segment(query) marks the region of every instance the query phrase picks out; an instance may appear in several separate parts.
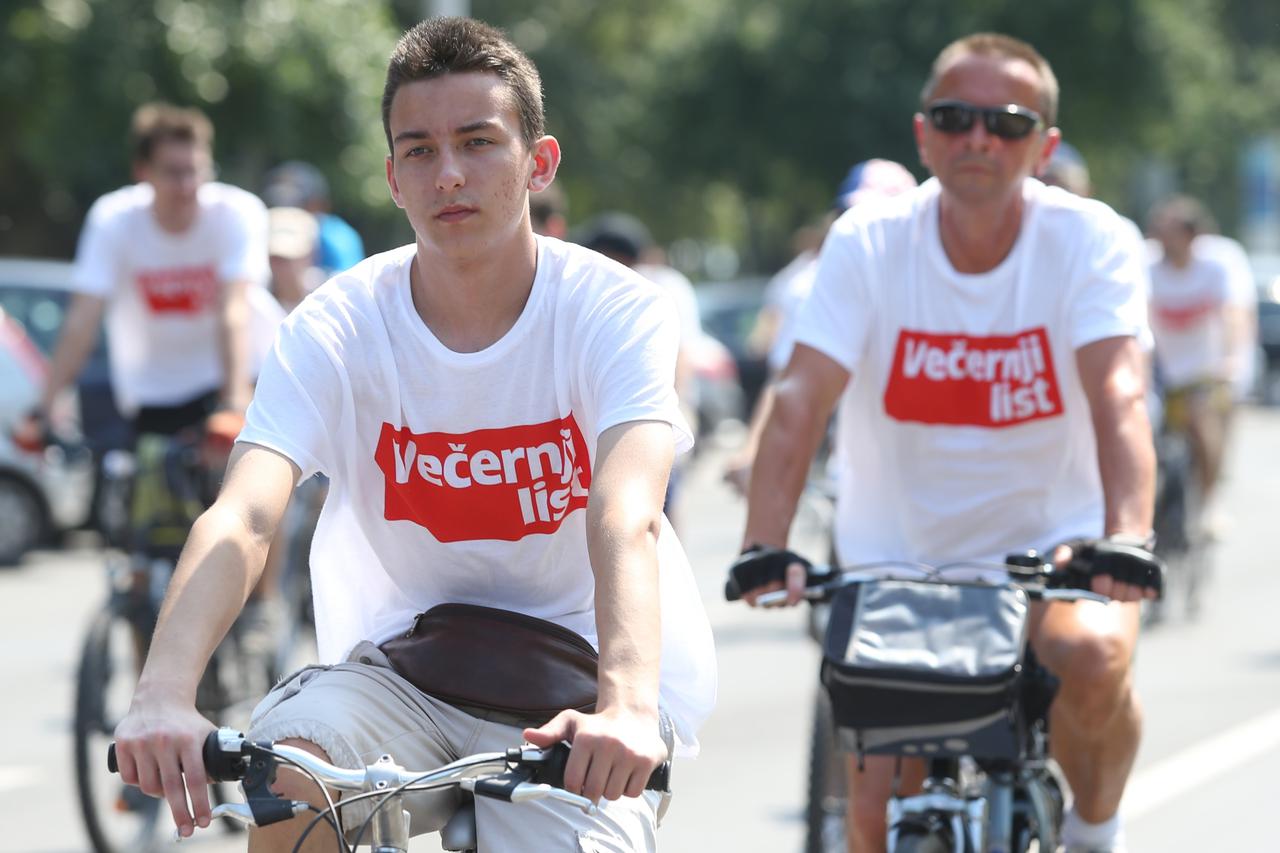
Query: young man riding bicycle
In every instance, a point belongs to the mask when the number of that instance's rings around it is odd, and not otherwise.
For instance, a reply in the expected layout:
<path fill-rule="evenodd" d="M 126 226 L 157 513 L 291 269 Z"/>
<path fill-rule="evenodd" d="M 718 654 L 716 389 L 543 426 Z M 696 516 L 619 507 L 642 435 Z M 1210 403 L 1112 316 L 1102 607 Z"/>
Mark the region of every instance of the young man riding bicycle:
<path fill-rule="evenodd" d="M 198 751 L 211 726 L 191 706 L 196 675 L 251 589 L 295 482 L 322 470 L 331 483 L 312 551 L 316 622 L 322 662 L 276 688 L 257 709 L 251 736 L 286 742 L 356 767 L 389 753 L 406 766 L 436 766 L 464 752 L 571 740 L 565 788 L 606 802 L 594 818 L 555 804 L 498 805 L 476 801 L 482 849 L 653 849 L 659 803 L 642 788 L 674 739 L 689 748 L 714 698 L 714 664 L 709 631 L 686 560 L 660 510 L 673 454 L 691 443 L 672 388 L 678 331 L 672 308 L 653 284 L 589 251 L 532 234 L 527 196 L 550 185 L 560 160 L 559 145 L 543 131 L 542 89 L 535 67 L 501 33 L 473 20 L 432 19 L 406 32 L 391 57 L 383 99 L 387 182 L 417 236 L 414 244 L 371 258 L 322 286 L 288 317 L 262 374 L 219 499 L 197 522 L 179 564 L 132 709 L 117 731 L 121 773 L 148 793 L 165 796 L 184 836 L 210 813 Z M 528 615 L 554 624 L 532 637 L 574 631 L 599 648 L 597 697 L 550 720 L 533 709 L 541 696 L 509 696 L 530 710 L 497 710 L 477 694 L 507 686 L 488 683 L 488 672 L 556 664 L 512 643 L 498 660 L 484 647 L 413 658 L 425 625 L 445 625 L 444 640 L 471 635 L 476 607 L 496 608 L 529 628 Z M 408 802 L 416 833 L 439 828 L 455 804 L 449 795 L 429 794 Z M 307 821 L 293 820 L 251 834 L 251 850 L 288 850 Z M 289 773 L 277 785 L 290 797 L 321 803 L 320 792 Z M 331 849 L 334 839 L 312 836 L 306 849 Z M 565 686 L 542 678 L 531 694 Z M 353 831 L 368 809 L 343 818 Z"/>
<path fill-rule="evenodd" d="M 1099 535 L 1145 543 L 1151 531 L 1153 451 L 1143 396 L 1143 361 L 1139 338 L 1145 327 L 1141 250 L 1106 206 L 1046 187 L 1032 177 L 1044 167 L 1056 144 L 1057 83 L 1047 62 L 1027 44 L 1004 36 L 979 33 L 951 44 L 936 59 L 914 125 L 921 160 L 935 177 L 917 190 L 849 212 L 836 223 L 824 244 L 817 279 L 797 330 L 798 345 L 780 381 L 753 470 L 744 547 L 783 548 L 806 474 L 830 413 L 838 402 L 841 462 L 836 532 L 838 558 L 847 564 L 899 559 L 934 565 L 959 560 L 1001 561 L 1010 552 Z M 1062 681 L 1051 715 L 1052 748 L 1076 796 L 1064 835 L 1069 851 L 1116 851 L 1122 848 L 1117 809 L 1138 744 L 1141 716 L 1132 688 L 1131 660 L 1138 633 L 1138 600 L 1149 593 L 1134 585 L 1096 576 L 1093 589 L 1114 598 L 1112 605 L 1052 603 L 1038 606 L 1030 624 L 1037 658 Z M 893 758 L 867 757 L 864 771 L 850 760 L 849 846 L 860 853 L 885 849 L 885 807 L 894 775 Z M 798 601 L 805 578 L 801 565 L 786 573 L 790 601 Z M 924 763 L 905 762 L 903 794 L 918 786 Z M 781 588 L 781 580 L 755 589 Z"/>

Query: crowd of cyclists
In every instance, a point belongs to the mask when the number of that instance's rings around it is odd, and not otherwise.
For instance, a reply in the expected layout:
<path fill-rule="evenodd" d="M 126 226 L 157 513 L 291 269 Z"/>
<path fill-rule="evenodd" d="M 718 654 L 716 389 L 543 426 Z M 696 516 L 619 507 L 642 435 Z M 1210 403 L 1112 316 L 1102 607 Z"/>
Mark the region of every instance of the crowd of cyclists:
<path fill-rule="evenodd" d="M 439 18 L 407 30 L 391 53 L 382 103 L 388 190 L 415 233 L 415 243 L 367 258 L 353 229 L 330 211 L 324 176 L 306 163 L 288 162 L 269 174 L 264 198 L 213 180 L 211 123 L 195 110 L 148 104 L 133 119 L 133 184 L 98 199 L 77 248 L 74 299 L 40 400 L 17 430 L 37 442 L 54 399 L 77 375 L 105 317 L 116 396 L 136 432 L 137 483 L 131 521 L 138 584 L 157 547 L 181 545 L 129 712 L 115 730 L 122 781 L 166 802 L 183 837 L 210 823 L 210 803 L 199 749 L 214 724 L 196 712 L 195 693 L 203 667 L 237 618 L 269 639 L 278 623 L 288 530 L 315 529 L 309 564 L 319 661 L 280 680 L 255 710 L 249 733 L 355 768 L 391 750 L 407 766 L 435 766 L 477 749 L 571 742 L 563 787 L 601 804 L 593 815 L 548 802 L 478 808 L 480 849 L 655 849 L 668 794 L 644 789 L 661 761 L 693 755 L 717 691 L 713 636 L 671 520 L 681 455 L 693 442 L 688 344 L 700 332 L 691 283 L 660 259 L 644 226 L 620 214 L 598 217 L 569 242 L 557 140 L 545 132 L 539 72 L 502 33 L 472 19 Z M 881 158 L 859 162 L 844 179 L 813 243 L 779 277 L 763 319 L 773 375 L 727 474 L 748 501 L 741 555 L 724 558 L 747 601 L 777 590 L 799 603 L 813 566 L 785 546 L 815 455 L 828 444 L 837 505 L 830 537 L 838 563 L 989 561 L 1032 549 L 1065 567 L 1112 548 L 1127 560 L 1096 562 L 1091 588 L 1112 601 L 1036 602 L 1027 629 L 1036 658 L 1059 682 L 1048 720 L 1052 752 L 1074 795 L 1061 829 L 1066 853 L 1124 851 L 1120 800 L 1138 748 L 1143 718 L 1132 675 L 1142 605 L 1160 591 L 1153 511 L 1157 472 L 1151 415 L 1189 437 L 1199 495 L 1196 529 L 1219 536 L 1226 522 L 1213 504 L 1235 405 L 1251 382 L 1255 295 L 1242 249 L 1216 231 L 1201 205 L 1178 196 L 1154 207 L 1143 234 L 1092 195 L 1086 165 L 1057 129 L 1058 80 L 1032 45 L 983 32 L 946 46 L 929 71 L 912 128 L 927 181 Z M 165 448 L 190 435 L 234 438 L 217 493 L 159 543 L 153 518 L 166 510 Z M 926 775 L 923 761 L 849 756 L 848 849 L 885 850 L 890 787 L 911 791 Z M 567 630 L 582 640 L 574 663 L 596 674 L 588 696 L 563 697 L 563 661 L 547 648 Z M 406 797 L 415 832 L 437 831 L 457 808 L 456 794 Z M 550 673 L 493 698 L 474 675 L 496 657 L 515 670 Z M 293 850 L 302 821 L 252 831 L 250 850 Z M 295 773 L 280 774 L 278 792 L 320 806 L 326 794 Z M 370 812 L 358 804 L 343 819 L 347 834 Z M 333 849 L 320 831 L 302 849 Z M 484 624 L 485 642 L 459 648 Z"/>

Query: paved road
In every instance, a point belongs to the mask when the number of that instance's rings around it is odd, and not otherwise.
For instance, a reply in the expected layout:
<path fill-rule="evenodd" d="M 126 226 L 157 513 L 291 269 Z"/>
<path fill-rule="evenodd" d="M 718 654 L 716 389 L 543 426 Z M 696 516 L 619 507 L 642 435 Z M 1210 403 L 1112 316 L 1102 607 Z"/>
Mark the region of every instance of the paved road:
<path fill-rule="evenodd" d="M 1280 580 L 1266 536 L 1272 532 L 1280 486 L 1280 412 L 1248 410 L 1241 418 L 1223 505 L 1233 524 L 1218 551 L 1217 570 L 1207 609 L 1195 624 L 1178 619 L 1148 634 L 1141 647 L 1138 679 L 1147 714 L 1146 738 L 1126 804 L 1133 853 L 1278 850 L 1271 810 L 1280 787 L 1273 769 L 1280 761 Z M 804 636 L 802 611 L 760 613 L 722 603 L 719 590 L 725 560 L 733 553 L 740 531 L 742 507 L 715 478 L 720 452 L 710 447 L 690 474 L 682 530 L 716 634 L 721 672 L 720 706 L 703 731 L 703 757 L 677 766 L 678 794 L 662 831 L 666 850 L 797 851 L 809 702 L 815 683 L 816 653 Z M 0 573 L 0 681 L 7 695 L 0 703 L 0 723 L 9 736 L 0 759 L 0 852 L 69 853 L 86 850 L 73 799 L 69 734 L 71 682 L 81 630 L 103 593 L 101 572 L 91 550 L 36 554 L 21 567 Z M 215 853 L 243 848 L 213 831 L 183 849 Z M 414 850 L 437 850 L 429 841 L 419 841 Z"/>

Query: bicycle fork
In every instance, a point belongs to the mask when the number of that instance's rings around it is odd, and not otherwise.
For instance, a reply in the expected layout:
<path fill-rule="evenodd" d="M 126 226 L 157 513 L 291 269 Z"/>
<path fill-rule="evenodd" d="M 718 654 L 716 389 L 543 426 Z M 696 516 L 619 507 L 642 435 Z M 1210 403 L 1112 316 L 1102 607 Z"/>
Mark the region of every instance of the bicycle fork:
<path fill-rule="evenodd" d="M 1023 789 L 1027 796 L 1025 806 L 1029 811 L 1042 846 L 1054 839 L 1046 794 L 1033 779 L 1021 778 L 1018 785 L 1013 770 L 989 772 L 980 794 L 966 795 L 961 792 L 958 781 L 946 776 L 932 776 L 925 781 L 923 794 L 891 798 L 888 806 L 889 850 L 896 849 L 901 827 L 912 825 L 947 831 L 954 853 L 1022 853 L 1013 847 L 1020 842 L 1015 836 L 1015 789 Z"/>

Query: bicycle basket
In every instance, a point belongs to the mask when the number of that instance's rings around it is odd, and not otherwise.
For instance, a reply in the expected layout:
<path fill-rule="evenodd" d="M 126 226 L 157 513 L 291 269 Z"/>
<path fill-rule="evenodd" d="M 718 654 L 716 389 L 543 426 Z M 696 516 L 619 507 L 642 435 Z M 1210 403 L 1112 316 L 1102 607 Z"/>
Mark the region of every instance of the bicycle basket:
<path fill-rule="evenodd" d="M 1023 668 L 1029 606 L 1025 591 L 1013 586 L 895 580 L 873 580 L 850 585 L 835 595 L 824 640 L 821 679 L 831 699 L 835 721 L 845 748 L 859 752 L 904 755 L 969 755 L 992 758 L 1016 756 L 1022 743 L 1017 684 Z"/>

